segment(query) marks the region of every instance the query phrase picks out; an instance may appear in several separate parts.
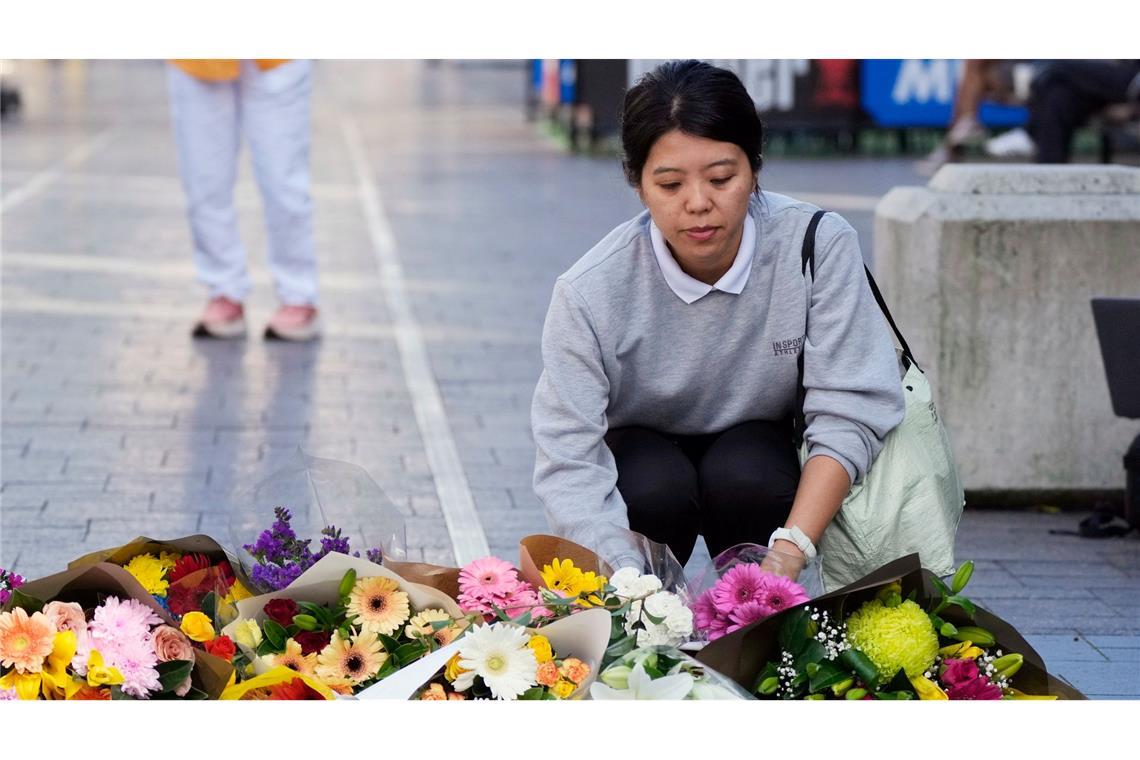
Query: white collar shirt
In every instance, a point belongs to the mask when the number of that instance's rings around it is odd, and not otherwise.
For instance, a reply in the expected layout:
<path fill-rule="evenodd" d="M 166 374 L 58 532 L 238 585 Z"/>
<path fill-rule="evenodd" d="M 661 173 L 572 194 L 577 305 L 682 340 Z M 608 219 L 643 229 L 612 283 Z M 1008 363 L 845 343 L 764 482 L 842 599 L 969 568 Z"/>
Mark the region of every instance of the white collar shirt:
<path fill-rule="evenodd" d="M 740 246 L 729 270 L 714 284 L 710 285 L 695 278 L 684 272 L 671 253 L 661 231 L 651 218 L 649 228 L 653 251 L 663 275 L 671 290 L 687 304 L 691 304 L 714 290 L 739 295 L 742 291 L 749 277 L 755 249 L 756 235 L 755 224 L 750 215 L 746 214 Z"/>

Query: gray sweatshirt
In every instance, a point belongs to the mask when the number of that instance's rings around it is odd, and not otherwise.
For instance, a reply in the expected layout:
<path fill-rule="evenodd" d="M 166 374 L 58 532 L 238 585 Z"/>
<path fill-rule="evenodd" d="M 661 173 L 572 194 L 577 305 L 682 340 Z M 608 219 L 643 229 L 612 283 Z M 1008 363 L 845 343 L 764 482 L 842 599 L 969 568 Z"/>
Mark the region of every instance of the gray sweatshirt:
<path fill-rule="evenodd" d="M 541 340 L 544 366 L 532 403 L 532 427 L 537 450 L 534 485 L 554 532 L 593 549 L 618 566 L 636 554 L 629 539 L 626 506 L 618 490 L 615 459 L 603 439 L 608 429 L 637 425 L 676 435 L 715 433 L 749 420 L 782 420 L 794 414 L 797 391 L 797 356 L 803 350 L 807 456 L 828 455 L 844 465 L 853 483 L 860 481 L 881 449 L 884 436 L 902 420 L 905 409 L 892 337 L 866 281 L 856 231 L 834 212 L 824 216 L 817 229 L 815 282 L 801 274 L 801 246 L 808 222 L 818 207 L 767 191 L 750 202 L 749 213 L 756 225 L 756 245 L 748 281 L 739 295 L 714 290 L 689 305 L 670 289 L 652 250 L 648 211 L 617 227 L 556 281 Z"/>

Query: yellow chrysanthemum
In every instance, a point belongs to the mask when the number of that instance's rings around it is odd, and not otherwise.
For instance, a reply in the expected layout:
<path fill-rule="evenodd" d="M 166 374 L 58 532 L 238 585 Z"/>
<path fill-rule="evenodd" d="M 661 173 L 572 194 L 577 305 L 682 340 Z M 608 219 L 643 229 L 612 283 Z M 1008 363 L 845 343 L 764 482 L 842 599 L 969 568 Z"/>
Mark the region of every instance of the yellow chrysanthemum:
<path fill-rule="evenodd" d="M 164 567 L 164 571 L 167 571 L 173 568 L 181 558 L 182 554 L 171 552 L 161 551 L 157 560 Z"/>
<path fill-rule="evenodd" d="M 174 564 L 168 564 L 151 554 L 141 554 L 131 559 L 125 568 L 144 588 L 150 594 L 158 596 L 165 596 L 169 585 L 165 578 L 166 573 Z"/>
<path fill-rule="evenodd" d="M 400 590 L 396 582 L 383 576 L 358 579 L 349 595 L 349 602 L 346 609 L 349 616 L 355 618 L 355 624 L 366 630 L 385 635 L 391 635 L 409 619 L 411 611 L 407 593 Z"/>
<path fill-rule="evenodd" d="M 932 666 L 938 653 L 938 637 L 927 613 L 918 604 L 908 600 L 893 607 L 887 607 L 877 599 L 866 603 L 847 620 L 847 634 L 849 642 L 864 653 L 876 666 L 883 678 L 890 678 L 901 668 L 909 678 L 919 677 Z"/>
<path fill-rule="evenodd" d="M 544 565 L 541 572 L 542 579 L 547 588 L 564 597 L 570 598 L 578 596 L 585 589 L 586 581 L 585 576 L 582 571 L 575 566 L 571 560 L 561 560 L 554 558 L 551 565 Z"/>

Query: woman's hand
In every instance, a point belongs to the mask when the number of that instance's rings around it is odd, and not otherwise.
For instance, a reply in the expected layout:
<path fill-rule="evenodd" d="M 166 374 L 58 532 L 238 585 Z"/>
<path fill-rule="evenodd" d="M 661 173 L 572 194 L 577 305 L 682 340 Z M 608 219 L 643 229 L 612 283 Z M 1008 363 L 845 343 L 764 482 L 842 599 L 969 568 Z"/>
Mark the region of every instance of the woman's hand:
<path fill-rule="evenodd" d="M 794 543 L 784 540 L 777 540 L 761 562 L 761 570 L 796 580 L 806 564 L 806 559 L 803 553 Z"/>

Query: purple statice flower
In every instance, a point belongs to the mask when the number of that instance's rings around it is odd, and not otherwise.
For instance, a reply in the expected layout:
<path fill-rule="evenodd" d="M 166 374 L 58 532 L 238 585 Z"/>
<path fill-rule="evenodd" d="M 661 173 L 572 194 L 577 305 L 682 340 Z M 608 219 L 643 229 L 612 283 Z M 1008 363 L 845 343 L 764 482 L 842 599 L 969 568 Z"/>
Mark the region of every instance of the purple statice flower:
<path fill-rule="evenodd" d="M 341 530 L 333 525 L 328 525 L 322 530 L 321 549 L 317 554 L 315 559 L 319 559 L 332 552 L 337 552 L 345 554 L 350 554 L 350 550 L 349 539 L 341 535 Z"/>
<path fill-rule="evenodd" d="M 242 547 L 261 562 L 280 564 L 290 561 L 299 561 L 310 559 L 309 540 L 299 540 L 290 524 L 292 516 L 288 509 L 280 506 L 274 509 L 276 519 L 270 529 L 262 532 L 255 543 L 246 545 Z"/>
<path fill-rule="evenodd" d="M 304 569 L 297 563 L 290 562 L 284 565 L 263 564 L 259 563 L 254 566 L 251 573 L 251 579 L 255 585 L 273 590 L 280 590 L 286 587 L 300 576 Z"/>
<path fill-rule="evenodd" d="M 369 561 L 381 565 L 383 556 L 380 548 L 373 548 L 366 551 L 366 557 Z"/>

